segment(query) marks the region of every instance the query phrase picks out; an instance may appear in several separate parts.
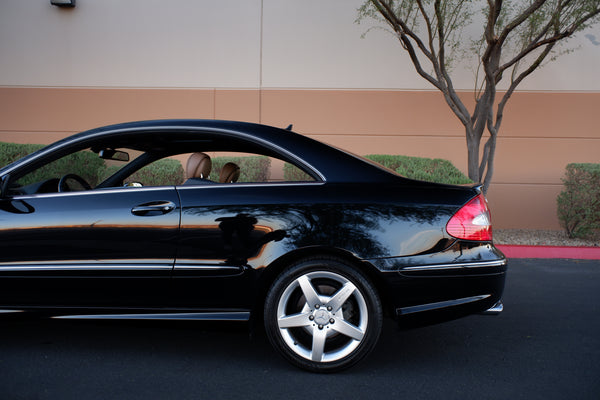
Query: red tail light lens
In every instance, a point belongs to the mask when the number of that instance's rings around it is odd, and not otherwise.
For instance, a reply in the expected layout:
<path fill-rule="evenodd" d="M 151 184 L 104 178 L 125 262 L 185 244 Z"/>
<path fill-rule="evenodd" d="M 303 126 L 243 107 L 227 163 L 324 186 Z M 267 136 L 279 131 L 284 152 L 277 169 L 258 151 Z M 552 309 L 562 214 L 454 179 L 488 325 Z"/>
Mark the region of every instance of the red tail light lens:
<path fill-rule="evenodd" d="M 485 196 L 481 194 L 471 200 L 455 213 L 446 225 L 446 229 L 449 234 L 454 237 L 460 239 L 478 241 L 492 241 L 492 230 L 490 213 Z"/>

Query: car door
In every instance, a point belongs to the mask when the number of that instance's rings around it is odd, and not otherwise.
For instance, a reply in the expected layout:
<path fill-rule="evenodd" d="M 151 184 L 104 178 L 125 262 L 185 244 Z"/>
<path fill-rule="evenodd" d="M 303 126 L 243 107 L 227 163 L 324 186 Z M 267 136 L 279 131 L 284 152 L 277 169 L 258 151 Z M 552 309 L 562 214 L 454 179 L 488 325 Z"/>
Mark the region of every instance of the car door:
<path fill-rule="evenodd" d="M 175 306 L 187 305 L 198 308 L 219 309 L 246 309 L 251 306 L 257 275 L 261 269 L 263 258 L 274 249 L 271 244 L 281 240 L 286 234 L 278 228 L 277 218 L 268 219 L 264 217 L 269 215 L 269 200 L 278 197 L 273 191 L 273 185 L 215 184 L 216 185 L 178 186 L 182 209 L 180 243 L 175 265 L 171 303 Z"/>
<path fill-rule="evenodd" d="M 164 306 L 165 291 L 171 274 L 175 256 L 180 215 L 179 199 L 174 186 L 99 189 L 75 192 L 23 195 L 0 199 L 0 306 L 117 307 Z"/>
<path fill-rule="evenodd" d="M 269 183 L 247 184 L 221 184 L 177 187 L 181 199 L 182 211 L 180 242 L 175 266 L 171 302 L 173 306 L 187 305 L 199 308 L 241 310 L 251 307 L 258 276 L 267 265 L 293 248 L 296 242 L 303 241 L 301 231 L 310 234 L 311 229 L 303 229 L 306 223 L 311 193 L 322 185 L 316 182 L 298 185 Z"/>

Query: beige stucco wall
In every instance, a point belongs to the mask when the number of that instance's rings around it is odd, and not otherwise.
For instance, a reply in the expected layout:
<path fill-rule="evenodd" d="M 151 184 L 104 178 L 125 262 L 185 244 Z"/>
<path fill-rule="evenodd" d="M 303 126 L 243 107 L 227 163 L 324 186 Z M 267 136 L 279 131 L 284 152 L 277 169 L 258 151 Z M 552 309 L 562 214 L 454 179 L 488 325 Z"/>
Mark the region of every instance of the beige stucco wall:
<path fill-rule="evenodd" d="M 110 123 L 157 118 L 210 118 L 243 120 L 285 127 L 292 122 L 296 131 L 360 154 L 386 153 L 445 158 L 466 171 L 466 150 L 464 133 L 439 94 L 414 73 L 412 65 L 394 37 L 381 30 L 373 30 L 361 38 L 371 25 L 353 23 L 362 0 L 168 0 L 78 0 L 75 9 L 64 10 L 50 5 L 48 0 L 1 0 L 0 11 L 0 141 L 48 143 L 72 133 Z M 579 49 L 543 67 L 524 83 L 509 104 L 498 142 L 495 176 L 489 195 L 496 228 L 559 228 L 555 206 L 565 165 L 570 162 L 600 162 L 600 134 L 595 117 L 600 105 L 600 81 L 596 77 L 600 61 L 600 27 L 594 27 L 574 38 L 568 46 Z M 462 88 L 462 96 L 469 104 L 472 75 L 467 62 L 454 68 L 456 87 Z"/>

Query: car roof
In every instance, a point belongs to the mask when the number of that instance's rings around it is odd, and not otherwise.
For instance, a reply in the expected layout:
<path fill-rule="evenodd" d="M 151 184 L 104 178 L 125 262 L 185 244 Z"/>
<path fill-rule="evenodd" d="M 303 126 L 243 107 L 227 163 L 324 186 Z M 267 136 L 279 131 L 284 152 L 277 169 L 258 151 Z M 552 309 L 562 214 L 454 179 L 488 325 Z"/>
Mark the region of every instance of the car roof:
<path fill-rule="evenodd" d="M 102 143 L 103 139 L 116 141 L 119 145 L 145 151 L 162 149 L 166 155 L 195 151 L 193 145 L 201 145 L 203 151 L 223 151 L 255 152 L 278 157 L 305 167 L 322 180 L 333 182 L 383 182 L 402 178 L 384 169 L 366 162 L 356 156 L 305 136 L 286 130 L 270 126 L 245 122 L 214 120 L 172 119 L 130 122 L 106 126 L 85 131 L 65 138 L 2 169 L 1 173 L 5 173 L 24 164 L 53 152 L 76 145 Z"/>

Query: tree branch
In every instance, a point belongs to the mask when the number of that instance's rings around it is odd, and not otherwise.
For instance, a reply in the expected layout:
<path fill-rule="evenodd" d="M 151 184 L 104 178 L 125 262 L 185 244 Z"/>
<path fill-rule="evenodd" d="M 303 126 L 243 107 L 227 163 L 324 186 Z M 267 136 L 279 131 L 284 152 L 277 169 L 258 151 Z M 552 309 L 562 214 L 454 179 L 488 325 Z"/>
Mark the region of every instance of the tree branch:
<path fill-rule="evenodd" d="M 431 59 L 431 54 L 425 45 L 422 41 L 406 24 L 402 19 L 398 18 L 392 8 L 390 4 L 385 1 L 381 0 L 370 0 L 371 2 L 391 25 L 397 33 L 400 33 L 398 29 L 399 26 L 401 32 L 411 38 L 417 45 L 417 46 L 421 51 L 427 58 Z"/>
<path fill-rule="evenodd" d="M 542 47 L 550 44 L 554 44 L 563 39 L 573 34 L 578 28 L 589 20 L 600 14 L 600 7 L 593 12 L 572 23 L 568 28 L 561 32 L 557 32 L 552 36 L 543 40 L 540 40 L 555 22 L 551 20 L 544 28 L 540 34 L 531 43 L 531 44 L 524 49 L 512 59 L 498 68 L 498 74 L 500 74 L 536 50 Z"/>
<path fill-rule="evenodd" d="M 440 0 L 436 0 L 434 5 L 437 20 L 439 61 L 438 65 L 440 76 L 441 74 L 440 81 L 443 77 L 443 81 L 446 85 L 447 91 L 443 93 L 447 96 L 446 101 L 449 103 L 453 103 L 461 115 L 456 114 L 466 127 L 470 118 L 470 114 L 468 110 L 460 99 L 453 86 L 452 80 L 448 73 L 445 58 L 445 34 L 443 20 L 444 19 L 440 8 Z"/>
<path fill-rule="evenodd" d="M 499 42 L 502 46 L 506 40 L 509 34 L 520 25 L 524 22 L 548 0 L 537 0 L 521 13 L 511 22 L 504 28 L 502 32 L 499 36 Z"/>
<path fill-rule="evenodd" d="M 543 51 L 530 66 L 513 80 L 507 91 L 502 98 L 498 105 L 496 116 L 496 121 L 493 129 L 499 130 L 499 129 L 503 116 L 504 109 L 507 102 L 515 90 L 518 85 L 528 76 L 539 67 L 539 66 L 552 50 L 556 43 L 557 42 L 553 42 L 548 44 L 546 48 Z"/>
<path fill-rule="evenodd" d="M 422 0 L 416 0 L 417 5 L 426 24 L 428 37 L 429 48 L 430 56 L 429 58 L 437 77 L 438 81 L 442 82 L 442 78 L 441 76 L 437 58 L 439 58 L 435 51 L 434 40 L 434 35 L 431 20 L 427 14 L 426 10 L 424 8 Z"/>
<path fill-rule="evenodd" d="M 431 50 L 424 48 L 424 44 L 406 24 L 404 21 L 395 14 L 390 4 L 381 0 L 371 0 L 372 3 L 388 22 L 398 35 L 408 53 L 415 67 L 417 73 L 433 85 L 444 94 L 447 103 L 463 125 L 468 126 L 470 114 L 452 87 L 447 85 L 452 82 L 448 75 L 444 76 L 438 60 L 435 54 L 433 42 L 433 30 L 429 36 L 430 40 Z M 415 48 L 410 40 L 413 39 L 423 54 L 427 57 L 436 73 L 437 79 L 423 69 Z M 422 0 L 417 0 L 417 4 L 423 7 Z M 421 11 L 426 17 L 426 10 L 421 7 Z"/>

